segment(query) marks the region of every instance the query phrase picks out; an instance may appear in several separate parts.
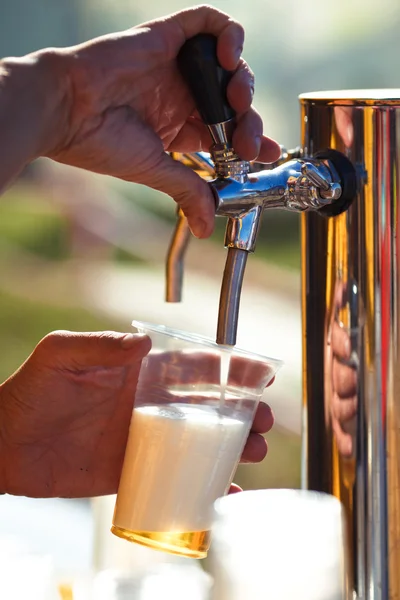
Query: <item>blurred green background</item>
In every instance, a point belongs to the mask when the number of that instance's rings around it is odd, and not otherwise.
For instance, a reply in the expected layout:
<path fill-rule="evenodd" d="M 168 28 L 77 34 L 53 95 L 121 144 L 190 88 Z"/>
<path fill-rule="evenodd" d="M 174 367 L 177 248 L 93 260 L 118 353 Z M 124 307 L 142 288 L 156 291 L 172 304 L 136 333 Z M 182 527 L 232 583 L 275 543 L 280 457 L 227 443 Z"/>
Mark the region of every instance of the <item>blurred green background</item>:
<path fill-rule="evenodd" d="M 32 167 L 3 197 L 0 208 L 0 380 L 9 376 L 29 354 L 42 336 L 54 329 L 96 330 L 109 329 L 126 330 L 129 324 L 122 315 L 92 306 L 79 288 L 80 274 L 86 273 L 92 264 L 135 266 L 152 269 L 163 266 L 164 254 L 155 250 L 144 257 L 129 235 L 104 235 L 101 228 L 87 227 L 87 222 L 96 223 L 96 199 L 90 198 L 87 216 L 81 206 L 91 194 L 91 179 L 64 167 L 50 168 Z M 291 0 L 281 3 L 262 0 L 243 2 L 221 0 L 212 4 L 229 13 L 244 25 L 246 33 L 244 54 L 256 75 L 256 105 L 263 117 L 266 132 L 288 147 L 299 145 L 298 94 L 306 91 L 343 88 L 393 87 L 400 84 L 400 41 L 397 30 L 400 20 L 397 0 L 366 1 L 354 0 L 350 3 L 340 0 L 330 4 L 309 0 L 299 3 Z M 15 0 L 8 2 L 1 0 L 0 56 L 21 55 L 42 47 L 71 45 L 101 34 L 133 25 L 191 5 L 180 1 L 140 3 L 130 0 L 68 0 Z M 299 263 L 299 229 L 297 215 L 275 212 L 264 218 L 256 255 L 258 260 L 276 266 L 281 274 L 274 279 L 276 294 L 286 281 L 298 279 Z M 151 235 L 151 218 L 172 228 L 175 211 L 174 204 L 152 190 L 92 177 L 102 197 L 118 195 L 118 202 L 139 207 L 149 220 L 149 249 L 154 244 Z M 207 245 L 216 256 L 221 254 L 224 224 L 221 220 Z M 298 482 L 298 460 L 294 469 L 278 469 L 280 476 L 272 483 L 279 483 L 290 472 L 287 483 Z M 297 457 L 298 445 L 294 440 L 289 453 Z M 243 478 L 246 485 L 253 485 L 247 471 Z M 118 222 L 118 208 L 110 215 L 114 222 Z M 217 279 L 220 274 L 214 270 L 213 277 Z M 286 454 L 286 442 L 281 450 Z"/>
<path fill-rule="evenodd" d="M 0 380 L 4 380 L 25 360 L 41 337 L 53 329 L 90 330 L 116 329 L 122 331 L 129 329 L 129 317 L 141 318 L 147 311 L 135 302 L 136 289 L 130 281 L 149 281 L 148 303 L 154 304 L 152 316 L 160 321 L 170 322 L 171 309 L 163 305 L 161 294 L 157 305 L 152 285 L 163 277 L 164 259 L 175 216 L 174 202 L 150 190 L 41 161 L 29 168 L 0 201 Z M 255 103 L 264 120 L 265 132 L 289 148 L 300 144 L 298 94 L 309 91 L 350 88 L 400 87 L 400 14 L 398 0 L 337 0 L 333 3 L 312 0 L 276 2 L 269 0 L 228 1 L 220 0 L 211 4 L 229 13 L 244 25 L 246 32 L 244 56 L 257 76 Z M 245 283 L 261 294 L 273 294 L 294 318 L 297 326 L 280 331 L 290 347 L 292 338 L 295 360 L 284 356 L 288 371 L 282 370 L 280 387 L 270 393 L 278 412 L 277 425 L 269 437 L 270 455 L 262 465 L 239 468 L 238 481 L 246 488 L 277 486 L 297 487 L 300 483 L 300 420 L 301 404 L 299 335 L 300 328 L 299 285 L 300 249 L 298 216 L 277 212 L 268 214 L 264 219 L 252 271 Z M 172 0 L 167 3 L 156 0 L 140 3 L 130 0 L 0 0 L 0 56 L 21 55 L 42 47 L 71 45 L 110 31 L 122 29 L 188 6 L 187 2 Z M 211 240 L 194 243 L 188 263 L 188 275 L 206 277 L 211 289 L 217 289 L 222 275 L 224 223 L 221 219 Z M 279 341 L 276 337 L 269 340 L 272 354 Z M 198 317 L 194 314 L 191 328 L 196 329 Z M 179 308 L 175 307 L 174 320 L 179 322 Z M 217 295 L 213 292 L 215 299 L 214 316 L 217 309 Z M 191 327 L 191 321 L 185 320 L 185 328 Z M 132 315 L 128 308 L 132 298 Z"/>

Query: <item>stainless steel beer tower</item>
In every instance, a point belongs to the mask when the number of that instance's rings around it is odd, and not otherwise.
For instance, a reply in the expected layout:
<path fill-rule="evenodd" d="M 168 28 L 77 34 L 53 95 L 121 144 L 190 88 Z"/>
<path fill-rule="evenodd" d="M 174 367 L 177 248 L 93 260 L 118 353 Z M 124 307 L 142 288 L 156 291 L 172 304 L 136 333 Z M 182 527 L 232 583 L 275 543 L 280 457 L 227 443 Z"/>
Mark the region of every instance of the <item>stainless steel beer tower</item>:
<path fill-rule="evenodd" d="M 356 597 L 368 600 L 398 600 L 400 596 L 400 286 L 399 258 L 400 187 L 400 90 L 369 90 L 308 94 L 300 96 L 303 153 L 310 156 L 327 147 L 338 150 L 350 159 L 357 171 L 358 189 L 355 200 L 346 212 L 329 219 L 323 219 L 317 214 L 309 213 L 302 215 L 302 313 L 303 321 L 304 485 L 309 489 L 332 493 L 345 505 L 348 521 L 350 568 L 349 583 Z M 337 334 L 347 337 L 350 347 L 348 360 L 343 359 Z M 353 417 L 343 422 L 343 412 L 348 408 Z M 350 438 L 351 448 L 345 446 Z"/>

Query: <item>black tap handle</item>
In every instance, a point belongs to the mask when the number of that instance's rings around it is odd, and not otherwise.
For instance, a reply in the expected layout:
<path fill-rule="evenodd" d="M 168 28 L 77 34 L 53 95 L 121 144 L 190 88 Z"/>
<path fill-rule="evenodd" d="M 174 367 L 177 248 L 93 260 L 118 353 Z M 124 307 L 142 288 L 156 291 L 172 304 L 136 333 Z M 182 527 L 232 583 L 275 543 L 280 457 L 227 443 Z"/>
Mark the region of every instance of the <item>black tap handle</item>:
<path fill-rule="evenodd" d="M 205 124 L 212 125 L 230 120 L 235 117 L 235 113 L 229 104 L 227 98 L 227 87 L 233 73 L 221 68 L 217 58 L 217 38 L 210 34 L 198 34 L 185 42 L 178 55 L 177 60 L 179 69 L 192 95 L 199 113 Z"/>

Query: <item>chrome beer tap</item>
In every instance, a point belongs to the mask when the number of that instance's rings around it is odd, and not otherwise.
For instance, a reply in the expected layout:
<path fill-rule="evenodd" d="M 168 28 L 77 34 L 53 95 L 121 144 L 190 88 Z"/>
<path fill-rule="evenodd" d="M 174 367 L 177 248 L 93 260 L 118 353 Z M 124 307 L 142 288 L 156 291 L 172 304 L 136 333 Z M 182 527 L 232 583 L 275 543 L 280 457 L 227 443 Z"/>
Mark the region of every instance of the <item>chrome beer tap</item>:
<path fill-rule="evenodd" d="M 187 41 L 182 48 L 178 57 L 179 69 L 194 98 L 199 113 L 209 130 L 211 139 L 210 156 L 205 153 L 173 155 L 196 170 L 205 172 L 208 180 L 214 171 L 216 177 L 209 182 L 215 198 L 216 215 L 228 217 L 225 236 L 225 246 L 228 250 L 221 289 L 216 340 L 218 344 L 232 346 L 236 344 L 240 300 L 243 280 L 248 254 L 254 252 L 262 215 L 265 209 L 275 208 L 298 212 L 317 211 L 326 216 L 336 215 L 346 210 L 355 195 L 356 181 L 354 168 L 344 155 L 332 149 L 320 152 L 312 158 L 303 157 L 300 150 L 290 153 L 283 151 L 279 165 L 267 170 L 262 166 L 244 161 L 237 155 L 232 145 L 232 137 L 235 126 L 235 115 L 227 100 L 226 90 L 231 74 L 219 66 L 216 50 L 217 39 L 213 36 L 201 34 Z M 181 228 L 177 228 L 169 252 L 167 275 L 167 300 L 180 300 L 181 275 L 185 246 L 182 242 L 182 224 L 184 217 L 180 214 Z"/>

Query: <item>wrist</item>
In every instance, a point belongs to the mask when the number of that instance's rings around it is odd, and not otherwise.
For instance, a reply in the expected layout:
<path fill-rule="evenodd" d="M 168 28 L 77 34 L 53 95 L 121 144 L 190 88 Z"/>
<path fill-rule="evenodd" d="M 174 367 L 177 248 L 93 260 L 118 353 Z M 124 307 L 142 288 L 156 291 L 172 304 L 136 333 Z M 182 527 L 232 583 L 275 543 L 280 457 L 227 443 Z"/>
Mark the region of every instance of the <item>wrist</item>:
<path fill-rule="evenodd" d="M 15 177 L 24 166 L 38 157 L 47 155 L 58 143 L 59 132 L 65 130 L 68 114 L 68 102 L 69 98 L 66 80 L 62 75 L 63 56 L 54 50 L 45 50 L 19 58 L 7 58 L 0 61 L 0 128 L 3 140 L 3 153 L 0 149 L 4 172 L 8 169 L 9 179 Z"/>

